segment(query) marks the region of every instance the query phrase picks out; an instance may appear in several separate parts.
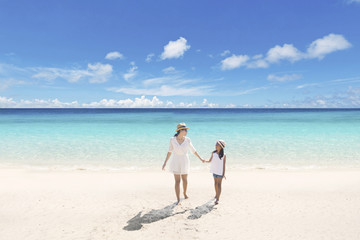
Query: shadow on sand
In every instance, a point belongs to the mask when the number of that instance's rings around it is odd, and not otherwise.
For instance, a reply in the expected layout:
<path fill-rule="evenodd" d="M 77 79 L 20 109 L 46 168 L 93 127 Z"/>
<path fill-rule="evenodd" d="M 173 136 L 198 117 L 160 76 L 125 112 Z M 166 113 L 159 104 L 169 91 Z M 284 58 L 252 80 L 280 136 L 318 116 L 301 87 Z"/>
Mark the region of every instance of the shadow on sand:
<path fill-rule="evenodd" d="M 131 219 L 127 221 L 127 226 L 123 227 L 124 230 L 131 231 L 136 231 L 141 229 L 143 225 L 144 224 L 148 223 L 152 223 L 169 217 L 179 214 L 183 214 L 187 212 L 189 210 L 191 214 L 187 217 L 187 219 L 191 219 L 193 220 L 201 218 L 202 216 L 207 214 L 213 210 L 215 206 L 212 202 L 212 200 L 211 200 L 206 203 L 193 209 L 187 209 L 183 211 L 174 213 L 173 211 L 176 205 L 176 203 L 167 206 L 161 209 L 156 210 L 154 209 L 147 213 L 142 216 L 141 215 L 141 210 L 136 216 Z"/>
<path fill-rule="evenodd" d="M 172 216 L 185 213 L 187 210 L 180 212 L 173 213 L 174 207 L 175 209 L 176 204 L 174 203 L 161 209 L 155 210 L 154 209 L 147 213 L 142 216 L 141 215 L 141 211 L 134 217 L 128 221 L 128 225 L 123 228 L 125 230 L 129 231 L 133 231 L 140 230 L 142 227 L 144 223 L 152 223 Z"/>
<path fill-rule="evenodd" d="M 214 208 L 216 206 L 212 203 L 213 201 L 214 200 L 209 200 L 208 202 L 202 205 L 197 207 L 194 209 L 190 209 L 190 213 L 191 213 L 187 218 L 192 220 L 201 218 L 202 216 L 207 214 L 211 212 Z"/>

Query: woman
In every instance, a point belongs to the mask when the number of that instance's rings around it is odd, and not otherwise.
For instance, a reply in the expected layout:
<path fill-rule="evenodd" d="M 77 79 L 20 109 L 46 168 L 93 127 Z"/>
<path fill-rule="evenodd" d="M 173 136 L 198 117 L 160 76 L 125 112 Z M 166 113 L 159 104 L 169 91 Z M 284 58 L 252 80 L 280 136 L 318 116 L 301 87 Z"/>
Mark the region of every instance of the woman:
<path fill-rule="evenodd" d="M 181 203 L 180 202 L 180 185 L 181 179 L 183 182 L 183 190 L 184 198 L 187 199 L 188 197 L 186 193 L 187 189 L 187 176 L 189 172 L 189 165 L 190 163 L 188 155 L 188 149 L 195 155 L 203 162 L 206 161 L 200 157 L 193 146 L 191 142 L 190 138 L 186 137 L 188 128 L 185 123 L 181 123 L 177 125 L 176 134 L 170 140 L 169 150 L 162 168 L 164 170 L 169 159 L 172 153 L 174 153 L 169 169 L 174 175 L 175 183 L 175 191 L 177 199 L 177 204 Z"/>

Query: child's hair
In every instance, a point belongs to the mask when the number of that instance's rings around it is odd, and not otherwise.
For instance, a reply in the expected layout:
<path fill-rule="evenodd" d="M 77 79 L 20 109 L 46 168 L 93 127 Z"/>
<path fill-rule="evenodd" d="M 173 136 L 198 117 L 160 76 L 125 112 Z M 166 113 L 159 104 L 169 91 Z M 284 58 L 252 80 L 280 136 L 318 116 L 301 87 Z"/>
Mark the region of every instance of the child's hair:
<path fill-rule="evenodd" d="M 219 155 L 218 153 L 220 160 L 224 155 L 224 150 L 222 147 L 220 151 L 219 153 Z M 217 150 L 216 150 L 214 151 L 213 152 L 213 153 L 217 153 Z"/>
<path fill-rule="evenodd" d="M 178 131 L 177 132 L 174 136 L 175 137 L 176 137 L 180 134 L 180 130 Z"/>

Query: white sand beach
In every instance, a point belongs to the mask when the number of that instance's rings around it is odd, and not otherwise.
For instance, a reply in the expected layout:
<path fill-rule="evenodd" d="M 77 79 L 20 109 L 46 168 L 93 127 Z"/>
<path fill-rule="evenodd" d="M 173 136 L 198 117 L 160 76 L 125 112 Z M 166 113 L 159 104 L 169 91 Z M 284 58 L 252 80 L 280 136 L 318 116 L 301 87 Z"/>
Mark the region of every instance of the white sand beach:
<path fill-rule="evenodd" d="M 268 170 L 238 171 L 228 171 L 227 178 L 223 183 L 223 191 L 219 205 L 214 206 L 213 201 L 214 192 L 211 174 L 206 172 L 192 172 L 189 176 L 189 184 L 188 193 L 190 198 L 182 201 L 180 206 L 175 206 L 174 182 L 171 174 L 159 171 L 138 172 L 53 171 L 0 169 L 0 240 L 24 239 L 29 240 L 102 239 L 215 239 L 312 239 L 344 239 L 351 240 L 360 239 L 360 170 L 345 170 L 273 171 Z"/>

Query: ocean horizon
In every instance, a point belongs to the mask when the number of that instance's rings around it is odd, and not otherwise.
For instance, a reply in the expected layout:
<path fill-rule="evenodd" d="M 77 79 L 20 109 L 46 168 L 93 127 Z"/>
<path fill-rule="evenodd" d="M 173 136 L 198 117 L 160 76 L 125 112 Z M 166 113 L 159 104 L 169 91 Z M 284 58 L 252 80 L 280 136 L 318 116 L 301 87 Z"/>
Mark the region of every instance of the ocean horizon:
<path fill-rule="evenodd" d="M 227 144 L 225 151 L 228 157 L 228 168 L 233 169 L 302 169 L 325 168 L 360 168 L 360 108 L 354 108 L 204 108 L 46 108 L 1 108 L 0 113 L 0 132 L 1 136 L 0 155 L 0 167 L 23 167 L 53 169 L 125 170 L 160 169 L 167 153 L 170 138 L 174 135 L 176 126 L 180 122 L 185 122 L 190 128 L 188 134 L 201 157 L 208 159 L 217 139 L 224 139 Z M 192 170 L 209 168 L 189 152 Z"/>

